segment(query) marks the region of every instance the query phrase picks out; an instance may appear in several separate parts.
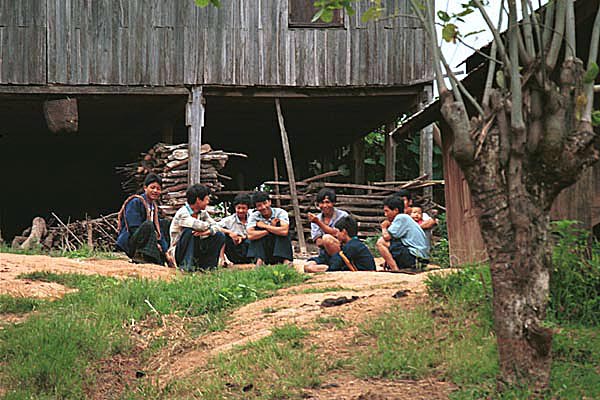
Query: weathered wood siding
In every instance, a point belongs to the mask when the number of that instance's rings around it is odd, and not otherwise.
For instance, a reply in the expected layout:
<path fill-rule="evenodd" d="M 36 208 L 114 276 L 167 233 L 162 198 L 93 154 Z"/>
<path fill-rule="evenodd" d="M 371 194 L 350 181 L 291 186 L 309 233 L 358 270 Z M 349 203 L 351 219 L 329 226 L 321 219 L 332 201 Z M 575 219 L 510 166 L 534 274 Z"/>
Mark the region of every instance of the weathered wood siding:
<path fill-rule="evenodd" d="M 0 0 L 0 20 L 1 54 L 8 55 L 8 48 L 19 50 L 20 57 L 3 57 L 1 83 L 42 83 L 46 82 L 55 84 L 158 85 L 179 85 L 184 84 L 289 86 L 310 87 L 374 85 L 398 86 L 431 80 L 432 73 L 425 43 L 425 34 L 417 19 L 404 16 L 365 24 L 360 19 L 369 2 L 365 0 L 358 4 L 356 16 L 344 16 L 345 28 L 288 28 L 288 0 L 224 0 L 221 8 L 197 8 L 192 0 Z M 411 14 L 407 0 L 385 0 L 388 14 Z"/>
<path fill-rule="evenodd" d="M 47 19 L 46 2 L 38 0 L 0 0 L 0 83 L 13 83 L 17 84 L 28 83 L 46 83 L 46 23 Z"/>

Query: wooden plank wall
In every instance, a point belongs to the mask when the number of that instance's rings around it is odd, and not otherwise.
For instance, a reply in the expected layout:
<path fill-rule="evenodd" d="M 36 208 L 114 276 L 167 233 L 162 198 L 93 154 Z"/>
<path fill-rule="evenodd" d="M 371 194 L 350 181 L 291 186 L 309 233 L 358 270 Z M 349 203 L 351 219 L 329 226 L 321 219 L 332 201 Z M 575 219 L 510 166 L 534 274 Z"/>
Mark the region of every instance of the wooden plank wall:
<path fill-rule="evenodd" d="M 487 255 L 481 234 L 476 210 L 472 206 L 471 194 L 462 172 L 446 148 L 444 156 L 445 197 L 447 209 L 447 223 L 450 246 L 450 261 L 453 266 L 483 261 L 487 259 Z M 551 212 L 551 220 L 557 220 L 565 219 L 579 221 L 582 228 L 591 230 L 596 224 L 600 223 L 600 164 L 596 164 L 591 168 L 585 171 L 576 183 L 564 189 L 554 201 Z"/>
<path fill-rule="evenodd" d="M 41 84 L 46 83 L 46 2 L 37 0 L 0 0 L 0 84 L 8 83 L 21 84 L 28 83 Z"/>
<path fill-rule="evenodd" d="M 458 164 L 450 154 L 450 146 L 445 136 L 443 144 L 443 164 L 445 184 L 445 195 L 446 213 L 450 252 L 450 262 L 453 267 L 468 264 L 482 262 L 487 260 L 487 254 L 481 233 L 477 213 L 472 204 L 470 190 L 463 173 Z"/>
<path fill-rule="evenodd" d="M 288 0 L 230 0 L 222 2 L 221 8 L 197 8 L 191 0 L 0 0 L 0 54 L 7 55 L 7 49 L 21 49 L 18 57 L 2 57 L 0 83 L 46 83 L 45 62 L 40 62 L 46 55 L 46 34 L 48 47 L 47 64 L 47 83 L 59 84 L 153 85 L 157 86 L 190 84 L 223 85 L 324 87 L 329 86 L 390 85 L 399 86 L 432 80 L 432 74 L 424 33 L 417 20 L 409 17 L 389 18 L 379 22 L 362 23 L 360 19 L 369 2 L 365 0 L 358 4 L 356 16 L 344 16 L 346 29 L 334 28 L 324 29 L 288 28 Z M 387 14 L 410 14 L 408 2 L 404 0 L 385 0 Z"/>

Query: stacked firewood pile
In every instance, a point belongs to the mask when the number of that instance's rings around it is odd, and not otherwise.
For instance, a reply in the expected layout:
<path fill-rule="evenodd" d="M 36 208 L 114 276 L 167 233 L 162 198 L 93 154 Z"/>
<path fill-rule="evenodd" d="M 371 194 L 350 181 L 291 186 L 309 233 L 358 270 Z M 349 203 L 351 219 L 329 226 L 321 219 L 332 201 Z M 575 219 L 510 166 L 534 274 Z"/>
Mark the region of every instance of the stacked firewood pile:
<path fill-rule="evenodd" d="M 139 192 L 143 186 L 143 182 L 147 174 L 154 173 L 160 176 L 163 181 L 163 193 L 160 207 L 166 215 L 171 216 L 185 203 L 185 191 L 188 185 L 188 144 L 169 145 L 159 142 L 146 153 L 142 153 L 138 161 L 116 168 L 117 172 L 125 177 L 122 187 L 126 193 L 131 194 Z M 230 180 L 231 178 L 218 172 L 224 168 L 230 156 L 248 157 L 244 154 L 227 152 L 220 150 L 213 150 L 210 145 L 204 144 L 201 148 L 201 182 L 214 192 L 221 190 L 224 186 L 220 180 Z"/>
<path fill-rule="evenodd" d="M 363 238 L 380 235 L 380 224 L 383 219 L 383 199 L 388 196 L 402 189 L 412 190 L 444 183 L 441 181 L 427 180 L 426 174 L 410 181 L 377 182 L 366 185 L 347 183 L 341 183 L 325 182 L 324 179 L 340 175 L 338 171 L 333 171 L 296 182 L 301 215 L 303 222 L 305 235 L 308 236 L 310 232 L 310 224 L 308 220 L 308 212 L 315 213 L 320 212 L 316 205 L 316 195 L 321 188 L 325 187 L 335 189 L 337 198 L 336 207 L 348 212 L 357 220 L 359 228 L 358 236 Z M 293 210 L 288 182 L 276 181 L 267 181 L 263 184 L 274 188 L 271 198 L 274 206 L 281 207 L 290 213 L 290 220 L 292 221 Z M 443 208 L 429 200 L 413 195 L 413 201 L 421 206 L 426 213 L 435 208 Z M 221 192 L 222 195 L 231 195 L 235 192 Z"/>
<path fill-rule="evenodd" d="M 12 248 L 29 249 L 36 246 L 40 246 L 46 250 L 51 250 L 72 251 L 85 246 L 94 249 L 109 250 L 114 248 L 118 232 L 117 228 L 117 213 L 115 213 L 95 219 L 88 219 L 66 223 L 56 214 L 52 213 L 52 217 L 49 220 L 49 225 L 41 216 L 34 219 L 31 227 L 26 229 L 21 236 L 17 236 L 13 239 Z"/>

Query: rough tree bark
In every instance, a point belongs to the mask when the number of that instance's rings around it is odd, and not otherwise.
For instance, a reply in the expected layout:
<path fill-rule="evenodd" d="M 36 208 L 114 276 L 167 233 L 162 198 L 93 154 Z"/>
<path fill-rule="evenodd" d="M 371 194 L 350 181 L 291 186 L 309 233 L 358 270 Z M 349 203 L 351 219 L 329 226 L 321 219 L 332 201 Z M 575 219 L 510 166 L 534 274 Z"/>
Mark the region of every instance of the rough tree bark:
<path fill-rule="evenodd" d="M 474 204 L 479 210 L 482 235 L 489 255 L 493 288 L 494 329 L 497 337 L 501 374 L 499 384 L 526 385 L 541 393 L 549 384 L 551 360 L 552 330 L 543 326 L 549 294 L 549 283 L 552 265 L 551 248 L 548 243 L 550 209 L 554 200 L 561 190 L 576 181 L 583 170 L 598 159 L 599 140 L 590 123 L 582 123 L 577 116 L 577 100 L 582 95 L 584 70 L 580 60 L 570 59 L 562 63 L 560 85 L 546 81 L 542 90 L 535 79 L 525 80 L 522 87 L 524 128 L 513 126 L 511 113 L 514 97 L 506 90 L 494 89 L 491 94 L 491 104 L 483 118 L 467 120 L 464 106 L 447 95 L 443 98 L 442 113 L 454 132 L 456 146 L 453 150 L 469 184 Z M 530 78 L 540 71 L 531 71 Z"/>

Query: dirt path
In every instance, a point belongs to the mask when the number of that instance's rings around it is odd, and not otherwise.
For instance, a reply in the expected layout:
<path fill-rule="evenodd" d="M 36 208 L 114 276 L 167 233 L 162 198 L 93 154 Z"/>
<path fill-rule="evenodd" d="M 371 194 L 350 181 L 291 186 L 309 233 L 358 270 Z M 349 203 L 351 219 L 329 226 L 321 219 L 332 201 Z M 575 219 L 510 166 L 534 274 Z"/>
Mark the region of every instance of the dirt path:
<path fill-rule="evenodd" d="M 167 279 L 178 273 L 174 270 L 150 264 L 132 264 L 128 260 L 82 259 L 73 259 L 58 257 L 23 255 L 16 254 L 0 253 L 0 293 L 18 297 L 55 298 L 61 297 L 71 290 L 57 283 L 35 281 L 17 278 L 21 275 L 37 271 L 45 271 L 59 273 L 66 273 L 95 274 L 118 277 L 138 277 Z"/>
<path fill-rule="evenodd" d="M 408 309 L 423 300 L 425 288 L 423 282 L 426 274 L 413 275 L 359 272 L 355 273 L 341 272 L 316 275 L 304 284 L 278 291 L 275 296 L 246 305 L 233 313 L 226 329 L 204 335 L 196 339 L 183 339 L 179 345 L 168 346 L 150 361 L 147 369 L 154 373 L 149 377 L 160 386 L 182 379 L 204 368 L 212 357 L 231 348 L 269 336 L 274 328 L 290 323 L 307 328 L 316 333 L 310 336 L 310 345 L 317 345 L 320 354 L 338 359 L 350 356 L 361 322 L 382 313 L 396 303 Z M 325 383 L 321 388 L 305 391 L 306 397 L 316 399 L 446 399 L 453 386 L 447 383 L 434 381 L 415 381 L 361 380 L 347 374 L 334 374 L 325 378 Z M 358 300 L 337 307 L 322 307 L 321 303 L 327 298 L 337 298 L 341 296 L 349 297 L 358 296 Z M 348 323 L 341 327 L 322 325 L 317 321 L 326 321 L 341 318 Z M 398 290 L 409 290 L 408 296 L 399 298 L 392 297 Z"/>
<path fill-rule="evenodd" d="M 275 296 L 249 304 L 235 311 L 231 316 L 224 330 L 206 334 L 194 339 L 184 332 L 156 332 L 156 326 L 140 327 L 141 331 L 132 334 L 142 337 L 158 335 L 169 338 L 169 344 L 149 361 L 145 370 L 151 372 L 148 378 L 162 386 L 174 380 L 182 379 L 205 367 L 210 358 L 239 345 L 258 340 L 271 334 L 273 329 L 291 322 L 317 333 L 310 335 L 310 344 L 317 346 L 322 354 L 341 358 L 348 357 L 356 344 L 355 339 L 359 333 L 359 323 L 383 312 L 393 305 L 398 304 L 407 309 L 422 301 L 425 295 L 424 281 L 426 274 L 414 275 L 360 272 L 356 273 L 340 272 L 316 275 L 301 285 L 279 290 Z M 125 260 L 109 260 L 52 258 L 47 256 L 29 256 L 10 254 L 0 254 L 0 294 L 44 298 L 58 298 L 71 290 L 59 284 L 18 279 L 19 275 L 36 271 L 47 271 L 61 273 L 98 274 L 119 277 L 140 277 L 156 279 L 169 279 L 180 272 L 155 265 L 134 265 Z M 416 381 L 362 380 L 343 372 L 334 372 L 325 378 L 321 388 L 304 391 L 307 399 L 446 399 L 453 388 L 450 384 L 433 380 Z M 358 296 L 357 301 L 334 307 L 321 307 L 323 299 Z M 335 326 L 317 322 L 341 317 L 347 324 Z M 409 290 L 408 296 L 399 298 L 392 297 L 398 290 Z M 180 321 L 173 321 L 173 329 L 181 329 Z"/>

